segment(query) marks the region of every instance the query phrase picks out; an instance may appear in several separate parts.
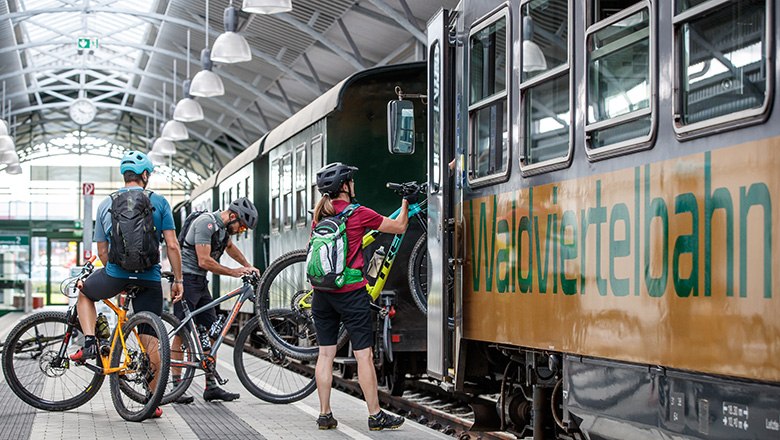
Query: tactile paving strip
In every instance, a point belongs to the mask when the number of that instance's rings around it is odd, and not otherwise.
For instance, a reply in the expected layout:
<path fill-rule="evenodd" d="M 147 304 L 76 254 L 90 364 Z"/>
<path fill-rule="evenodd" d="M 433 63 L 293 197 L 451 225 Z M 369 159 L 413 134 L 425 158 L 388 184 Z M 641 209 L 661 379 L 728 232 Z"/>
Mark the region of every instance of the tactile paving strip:
<path fill-rule="evenodd" d="M 200 440 L 247 439 L 247 438 L 264 440 L 266 438 L 242 420 L 222 403 L 210 403 L 200 402 L 196 399 L 195 403 L 184 405 L 175 405 L 175 409 Z"/>

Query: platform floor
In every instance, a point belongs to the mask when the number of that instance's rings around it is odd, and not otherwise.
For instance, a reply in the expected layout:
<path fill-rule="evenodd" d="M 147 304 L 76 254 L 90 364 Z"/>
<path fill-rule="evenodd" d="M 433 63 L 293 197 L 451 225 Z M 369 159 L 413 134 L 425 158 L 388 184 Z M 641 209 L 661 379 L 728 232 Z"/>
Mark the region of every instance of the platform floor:
<path fill-rule="evenodd" d="M 449 439 L 453 438 L 407 419 L 400 430 L 375 432 L 368 431 L 366 406 L 362 400 L 338 391 L 333 392 L 332 407 L 339 424 L 338 430 L 318 431 L 316 424 L 319 408 L 316 392 L 300 402 L 284 405 L 269 404 L 256 398 L 245 390 L 236 376 L 231 354 L 218 361 L 221 374 L 230 381 L 223 387 L 229 391 L 241 393 L 241 399 L 232 402 L 208 403 L 202 400 L 203 378 L 198 376 L 189 390 L 196 398 L 194 403 L 189 405 L 165 405 L 163 417 L 139 423 L 126 422 L 117 414 L 111 402 L 110 388 L 106 382 L 96 397 L 80 408 L 64 412 L 46 412 L 30 407 L 15 396 L 0 374 L 0 440 L 47 440 L 120 439 L 124 440 L 151 439 L 175 440 L 180 439 L 218 440 L 229 439 L 381 439 Z M 8 331 L 25 315 L 13 313 L 0 317 L 0 341 L 4 341 Z"/>

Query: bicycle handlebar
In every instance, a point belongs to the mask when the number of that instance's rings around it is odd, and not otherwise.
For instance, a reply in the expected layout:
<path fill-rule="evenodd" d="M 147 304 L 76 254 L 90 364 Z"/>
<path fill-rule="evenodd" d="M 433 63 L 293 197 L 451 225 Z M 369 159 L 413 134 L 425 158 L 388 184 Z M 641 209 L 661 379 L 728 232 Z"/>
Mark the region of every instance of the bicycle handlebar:
<path fill-rule="evenodd" d="M 256 272 L 251 272 L 241 276 L 242 282 L 250 284 L 256 286 L 259 281 L 260 277 Z M 173 283 L 175 279 L 175 275 L 170 271 L 165 271 L 161 273 L 162 278 L 167 279 L 169 283 Z"/>
<path fill-rule="evenodd" d="M 387 188 L 393 191 L 400 196 L 406 196 L 418 193 L 423 193 L 426 186 L 426 183 L 419 184 L 414 181 L 410 181 L 412 182 L 398 183 L 388 182 L 386 185 Z"/>

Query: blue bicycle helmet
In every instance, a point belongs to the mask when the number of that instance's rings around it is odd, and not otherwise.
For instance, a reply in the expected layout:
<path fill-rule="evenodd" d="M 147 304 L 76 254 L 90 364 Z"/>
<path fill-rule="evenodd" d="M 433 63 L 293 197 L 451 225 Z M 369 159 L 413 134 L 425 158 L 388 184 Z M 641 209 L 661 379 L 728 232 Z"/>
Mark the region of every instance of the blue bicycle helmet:
<path fill-rule="evenodd" d="M 123 174 L 127 171 L 131 171 L 139 175 L 143 173 L 143 171 L 153 172 L 154 166 L 150 159 L 144 153 L 137 151 L 127 151 L 121 160 L 120 169 L 120 173 Z"/>

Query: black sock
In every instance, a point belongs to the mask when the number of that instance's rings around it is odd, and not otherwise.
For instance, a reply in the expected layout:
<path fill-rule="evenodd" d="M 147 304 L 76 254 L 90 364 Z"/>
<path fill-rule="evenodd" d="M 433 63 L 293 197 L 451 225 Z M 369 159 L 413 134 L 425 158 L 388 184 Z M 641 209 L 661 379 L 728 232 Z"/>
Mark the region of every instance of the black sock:
<path fill-rule="evenodd" d="M 179 375 L 172 375 L 172 380 L 174 384 L 178 384 L 181 380 L 181 376 Z"/>
<path fill-rule="evenodd" d="M 216 380 L 213 374 L 206 374 L 206 389 L 216 388 L 218 385 Z"/>
<path fill-rule="evenodd" d="M 84 338 L 84 348 L 88 348 L 95 345 L 96 343 L 96 337 L 93 335 L 85 335 Z"/>

